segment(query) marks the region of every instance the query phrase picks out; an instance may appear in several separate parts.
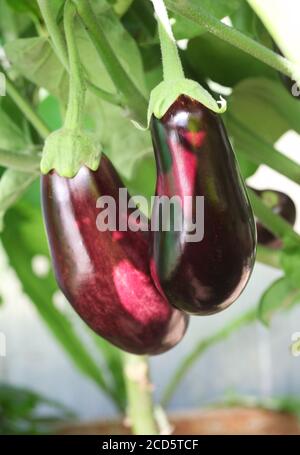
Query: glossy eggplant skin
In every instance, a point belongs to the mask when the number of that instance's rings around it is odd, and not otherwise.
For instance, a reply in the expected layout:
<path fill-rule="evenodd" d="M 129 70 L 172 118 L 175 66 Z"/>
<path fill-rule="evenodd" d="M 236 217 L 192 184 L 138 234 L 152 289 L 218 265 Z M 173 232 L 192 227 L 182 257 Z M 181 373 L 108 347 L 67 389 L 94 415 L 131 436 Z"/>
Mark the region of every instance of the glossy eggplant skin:
<path fill-rule="evenodd" d="M 186 96 L 180 96 L 163 117 L 159 120 L 152 116 L 151 129 L 157 167 L 157 179 L 156 196 L 179 196 L 183 202 L 185 196 L 191 196 L 193 203 L 191 212 L 182 202 L 182 216 L 197 223 L 201 222 L 200 218 L 196 219 L 196 196 L 204 196 L 204 238 L 197 242 L 187 242 L 187 232 L 184 227 L 179 233 L 174 230 L 164 231 L 161 226 L 156 232 L 152 232 L 152 251 L 151 272 L 158 289 L 178 308 L 192 314 L 207 315 L 216 313 L 226 308 L 236 300 L 244 289 L 252 271 L 255 259 L 256 245 L 256 232 L 253 214 L 238 168 L 235 157 L 220 117 L 196 101 Z M 156 199 L 153 209 L 152 217 L 159 217 L 159 205 Z"/>
<path fill-rule="evenodd" d="M 280 216 L 293 226 L 296 221 L 297 212 L 296 207 L 292 199 L 286 194 L 282 192 L 275 190 L 268 189 L 262 190 L 258 190 L 254 189 L 255 193 L 262 198 L 268 207 L 271 208 L 274 213 Z M 258 244 L 274 249 L 280 249 L 283 245 L 282 241 L 266 228 L 257 219 L 256 223 L 257 231 L 257 240 Z"/>
<path fill-rule="evenodd" d="M 63 293 L 79 315 L 95 332 L 113 344 L 126 351 L 136 354 L 158 354 L 168 350 L 181 340 L 186 330 L 188 319 L 183 313 L 173 308 L 164 297 L 159 294 L 151 278 L 149 267 L 149 232 L 120 231 L 118 223 L 114 232 L 108 230 L 102 233 L 97 229 L 96 222 L 97 217 L 103 210 L 96 207 L 97 199 L 101 196 L 110 196 L 116 201 L 117 215 L 119 212 L 119 189 L 124 187 L 110 160 L 102 154 L 99 170 L 94 172 L 83 166 L 75 177 L 71 179 L 62 178 L 54 172 L 42 177 L 41 185 L 43 212 L 56 278 Z M 130 216 L 125 209 L 120 216 Z"/>

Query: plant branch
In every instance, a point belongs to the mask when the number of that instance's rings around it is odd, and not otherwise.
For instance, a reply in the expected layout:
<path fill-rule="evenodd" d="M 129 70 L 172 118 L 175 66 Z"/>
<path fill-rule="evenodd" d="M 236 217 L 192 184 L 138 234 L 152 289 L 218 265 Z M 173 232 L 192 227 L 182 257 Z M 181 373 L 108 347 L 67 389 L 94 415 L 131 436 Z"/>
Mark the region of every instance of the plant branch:
<path fill-rule="evenodd" d="M 74 0 L 75 5 L 76 3 L 78 13 L 86 29 L 89 36 L 106 68 L 116 88 L 123 96 L 129 109 L 136 120 L 142 124 L 146 123 L 147 101 L 145 97 L 136 86 L 124 69 L 99 24 L 88 0 Z"/>
<path fill-rule="evenodd" d="M 168 9 L 196 23 L 212 34 L 258 59 L 269 66 L 293 79 L 297 67 L 287 59 L 281 56 L 245 35 L 232 27 L 226 25 L 207 12 L 200 4 L 196 5 L 192 5 L 188 0 L 165 0 Z"/>
<path fill-rule="evenodd" d="M 152 386 L 149 380 L 149 368 L 148 359 L 143 356 L 137 356 L 126 353 L 124 355 L 124 376 L 126 385 L 128 401 L 128 413 L 133 433 L 137 435 L 157 435 L 158 431 L 154 415 L 154 410 L 152 394 Z"/>
<path fill-rule="evenodd" d="M 226 325 L 214 334 L 198 342 L 194 348 L 184 359 L 179 365 L 173 374 L 170 382 L 165 389 L 161 402 L 163 406 L 167 406 L 169 403 L 176 389 L 196 361 L 211 347 L 229 337 L 232 333 L 249 324 L 255 321 L 257 317 L 257 310 L 256 308 L 249 311 Z"/>
<path fill-rule="evenodd" d="M 43 121 L 34 110 L 30 103 L 27 100 L 27 99 L 20 94 L 12 82 L 1 68 L 5 75 L 6 81 L 6 90 L 8 94 L 21 111 L 37 132 L 44 140 L 50 133 L 50 131 L 46 125 Z"/>

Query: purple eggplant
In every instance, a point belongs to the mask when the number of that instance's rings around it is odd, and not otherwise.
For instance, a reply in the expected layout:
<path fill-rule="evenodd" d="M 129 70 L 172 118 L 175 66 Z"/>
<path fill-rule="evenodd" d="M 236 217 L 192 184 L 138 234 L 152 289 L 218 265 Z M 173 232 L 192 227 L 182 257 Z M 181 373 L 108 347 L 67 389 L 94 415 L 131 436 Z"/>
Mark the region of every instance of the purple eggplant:
<path fill-rule="evenodd" d="M 254 265 L 256 246 L 256 233 L 254 217 L 236 161 L 221 118 L 197 101 L 181 95 L 160 120 L 152 116 L 151 130 L 157 166 L 157 179 L 156 196 L 179 197 L 181 202 L 181 210 L 170 210 L 170 230 L 163 226 L 163 212 L 161 200 L 156 197 L 151 218 L 159 221 L 159 229 L 152 230 L 152 253 L 151 268 L 152 276 L 160 292 L 178 308 L 192 314 L 205 315 L 216 313 L 228 307 L 237 299 L 247 284 Z M 192 224 L 200 229 L 201 222 L 204 229 L 204 236 L 197 241 L 191 241 Z M 198 195 L 204 197 L 204 208 L 197 214 Z M 182 230 L 177 230 L 176 217 L 179 212 L 182 219 Z M 184 200 L 187 195 L 192 202 L 185 204 Z"/>
<path fill-rule="evenodd" d="M 108 196 L 115 200 L 117 215 L 120 211 L 119 202 L 119 190 L 123 185 L 108 157 L 102 156 L 99 169 L 94 172 L 83 166 L 73 179 L 64 178 L 52 172 L 42 177 L 42 199 L 44 218 L 56 277 L 60 288 L 70 303 L 85 322 L 98 334 L 123 350 L 136 354 L 158 354 L 168 350 L 181 340 L 186 330 L 188 319 L 183 313 L 173 308 L 157 290 L 151 278 L 149 267 L 149 232 L 122 231 L 118 224 L 115 230 L 99 231 L 96 224 L 98 215 L 108 207 L 97 209 L 97 201 L 100 196 Z M 121 213 L 121 218 L 128 217 L 127 210 Z"/>
<path fill-rule="evenodd" d="M 255 192 L 274 213 L 280 216 L 293 226 L 296 221 L 296 216 L 297 214 L 296 207 L 292 199 L 286 194 L 282 192 L 274 190 L 267 189 L 263 190 L 257 190 L 253 189 Z M 256 221 L 257 233 L 257 239 L 258 243 L 269 248 L 278 249 L 282 247 L 282 241 L 266 228 L 263 225 L 259 220 Z"/>

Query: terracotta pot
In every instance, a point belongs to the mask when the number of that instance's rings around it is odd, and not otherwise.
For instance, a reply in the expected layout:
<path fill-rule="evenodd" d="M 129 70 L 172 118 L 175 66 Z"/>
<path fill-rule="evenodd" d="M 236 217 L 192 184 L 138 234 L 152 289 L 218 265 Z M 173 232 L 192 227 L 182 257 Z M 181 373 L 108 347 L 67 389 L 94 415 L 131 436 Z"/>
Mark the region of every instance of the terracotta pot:
<path fill-rule="evenodd" d="M 246 408 L 239 407 L 235 408 L 213 409 L 210 410 L 171 414 L 170 421 L 174 428 L 173 435 L 183 435 L 300 435 L 300 423 L 296 417 L 287 413 L 273 411 L 256 408 Z M 101 421 L 87 423 L 68 425 L 61 428 L 58 433 L 68 435 L 125 435 L 130 434 L 130 429 L 125 426 L 121 421 Z"/>

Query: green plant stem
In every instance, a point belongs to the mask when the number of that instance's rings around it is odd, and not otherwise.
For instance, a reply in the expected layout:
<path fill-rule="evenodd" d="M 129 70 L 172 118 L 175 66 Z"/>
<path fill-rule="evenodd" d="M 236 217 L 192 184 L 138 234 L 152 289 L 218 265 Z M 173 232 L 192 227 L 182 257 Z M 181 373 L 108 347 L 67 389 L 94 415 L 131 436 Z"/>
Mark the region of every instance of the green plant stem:
<path fill-rule="evenodd" d="M 191 368 L 208 349 L 231 335 L 232 333 L 237 331 L 241 328 L 255 321 L 257 317 L 257 308 L 254 308 L 230 322 L 214 334 L 198 342 L 194 348 L 180 364 L 172 375 L 172 379 L 167 386 L 163 394 L 161 402 L 163 406 L 167 406 L 169 403 L 176 389 Z"/>
<path fill-rule="evenodd" d="M 196 23 L 209 32 L 232 45 L 251 55 L 276 70 L 292 78 L 295 73 L 296 68 L 294 64 L 287 59 L 270 50 L 232 27 L 226 25 L 214 17 L 203 8 L 199 1 L 197 6 L 189 2 L 189 0 L 165 0 L 168 9 Z"/>
<path fill-rule="evenodd" d="M 234 117 L 228 114 L 229 122 L 228 126 L 230 131 L 242 146 L 238 149 L 246 158 L 257 165 L 264 164 L 285 176 L 300 185 L 300 165 L 281 153 L 271 144 L 270 144 L 263 139 L 256 135 L 254 131 L 247 128 L 244 124 L 240 122 Z"/>
<path fill-rule="evenodd" d="M 179 55 L 177 45 L 174 37 L 172 31 L 167 12 L 165 5 L 163 0 L 151 0 L 154 6 L 155 11 L 157 18 L 160 41 L 161 50 L 163 66 L 163 75 L 165 81 L 173 81 L 179 79 L 184 79 L 184 72 Z"/>
<path fill-rule="evenodd" d="M 117 56 L 111 46 L 99 24 L 88 0 L 74 0 L 75 5 L 76 3 L 78 13 L 89 35 L 113 82 L 116 88 L 122 95 L 131 113 L 135 119 L 142 124 L 146 123 L 147 101 L 145 97 L 136 86 L 127 73 L 121 64 Z"/>
<path fill-rule="evenodd" d="M 47 27 L 48 32 L 50 36 L 53 49 L 56 54 L 67 72 L 69 72 L 68 52 L 66 43 L 65 38 L 61 30 L 58 25 L 56 20 L 55 13 L 52 2 L 49 2 L 49 0 L 38 0 L 39 7 L 44 20 Z M 85 79 L 86 87 L 92 92 L 103 100 L 115 105 L 122 106 L 124 104 L 120 94 L 116 94 L 110 93 L 102 89 L 94 84 L 86 78 Z"/>
<path fill-rule="evenodd" d="M 6 167 L 26 172 L 37 172 L 39 169 L 39 164 L 40 158 L 37 153 L 32 154 L 28 154 L 9 151 L 0 149 L 0 165 Z"/>
<path fill-rule="evenodd" d="M 280 255 L 281 251 L 280 249 L 278 250 L 273 249 L 259 245 L 257 247 L 256 260 L 259 262 L 272 267 L 274 268 L 281 269 Z"/>
<path fill-rule="evenodd" d="M 42 15 L 46 25 L 48 31 L 51 37 L 51 41 L 55 52 L 58 57 L 65 68 L 67 68 L 68 57 L 66 45 L 64 37 L 56 21 L 56 17 L 52 1 L 46 0 L 37 0 Z"/>
<path fill-rule="evenodd" d="M 256 216 L 266 228 L 268 228 L 272 233 L 278 237 L 283 240 L 287 237 L 293 239 L 300 244 L 300 236 L 295 232 L 290 224 L 280 216 L 275 214 L 273 211 L 264 204 L 260 197 L 255 194 L 255 192 L 248 188 L 247 190 L 251 203 L 253 209 Z"/>
<path fill-rule="evenodd" d="M 124 376 L 126 385 L 128 404 L 128 413 L 133 433 L 136 435 L 157 435 L 158 431 L 154 415 L 154 410 L 152 394 L 152 386 L 149 379 L 149 365 L 147 357 L 141 356 L 137 356 L 126 353 L 124 355 Z"/>
<path fill-rule="evenodd" d="M 45 140 L 50 133 L 50 131 L 46 125 L 43 121 L 34 110 L 30 103 L 20 94 L 12 82 L 5 73 L 6 81 L 6 90 L 8 94 L 21 111 L 37 132 L 41 137 Z"/>
<path fill-rule="evenodd" d="M 71 0 L 67 0 L 64 10 L 64 27 L 66 38 L 68 52 L 70 73 L 68 105 L 64 123 L 64 127 L 68 129 L 78 130 L 82 129 L 84 107 L 86 86 L 85 85 L 83 74 L 83 69 L 81 64 L 74 34 L 74 26 L 76 10 Z"/>

